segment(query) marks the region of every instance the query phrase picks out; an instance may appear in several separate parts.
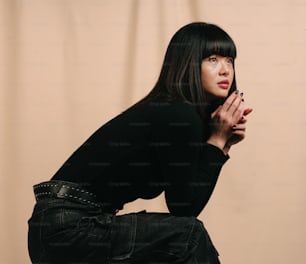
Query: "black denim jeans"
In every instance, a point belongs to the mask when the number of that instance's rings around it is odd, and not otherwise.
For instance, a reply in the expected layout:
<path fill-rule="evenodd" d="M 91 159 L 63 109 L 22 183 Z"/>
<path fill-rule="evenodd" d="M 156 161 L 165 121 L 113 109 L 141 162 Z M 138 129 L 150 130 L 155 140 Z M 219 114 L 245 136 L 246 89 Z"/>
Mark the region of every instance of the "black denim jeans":
<path fill-rule="evenodd" d="M 191 263 L 219 264 L 218 255 L 202 223 L 194 217 L 178 217 L 165 213 L 152 213 L 140 212 L 118 216 L 104 213 L 99 209 L 80 204 L 63 199 L 49 198 L 37 202 L 29 222 L 28 242 L 29 252 L 32 262 L 36 264 L 74 264 L 105 263 L 109 264 L 120 263 L 144 263 Z"/>

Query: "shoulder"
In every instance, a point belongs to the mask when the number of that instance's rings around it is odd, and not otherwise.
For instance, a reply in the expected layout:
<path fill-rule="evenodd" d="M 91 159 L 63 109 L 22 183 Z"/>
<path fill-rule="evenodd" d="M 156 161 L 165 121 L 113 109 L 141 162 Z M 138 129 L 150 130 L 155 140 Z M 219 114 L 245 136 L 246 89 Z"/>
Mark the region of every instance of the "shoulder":
<path fill-rule="evenodd" d="M 152 102 L 147 102 L 139 105 L 133 106 L 126 110 L 120 115 L 127 116 L 142 116 L 148 119 L 155 119 L 160 121 L 175 120 L 187 120 L 191 121 L 192 120 L 197 122 L 201 122 L 201 118 L 196 109 L 196 107 L 188 103 L 182 102 L 176 102 L 154 101 L 150 101 Z"/>
<path fill-rule="evenodd" d="M 162 134 L 163 136 L 167 136 L 171 138 L 202 138 L 203 130 L 203 124 L 201 118 L 196 109 L 196 107 L 190 104 L 182 102 L 151 102 L 143 106 L 146 110 L 148 117 L 150 121 L 151 127 L 156 135 Z"/>
<path fill-rule="evenodd" d="M 197 111 L 195 106 L 187 103 L 181 102 L 152 102 L 147 106 L 150 108 L 149 112 L 153 122 L 168 124 L 170 126 L 200 126 L 202 123 L 200 116 Z"/>
<path fill-rule="evenodd" d="M 195 106 L 188 103 L 182 102 L 151 101 L 131 107 L 121 114 L 121 119 L 127 120 L 130 122 L 135 122 L 138 124 L 146 125 L 146 127 L 154 130 L 154 132 L 158 132 L 162 131 L 165 133 L 175 132 L 176 134 L 180 131 L 186 133 L 203 133 L 203 123 L 201 118 Z"/>

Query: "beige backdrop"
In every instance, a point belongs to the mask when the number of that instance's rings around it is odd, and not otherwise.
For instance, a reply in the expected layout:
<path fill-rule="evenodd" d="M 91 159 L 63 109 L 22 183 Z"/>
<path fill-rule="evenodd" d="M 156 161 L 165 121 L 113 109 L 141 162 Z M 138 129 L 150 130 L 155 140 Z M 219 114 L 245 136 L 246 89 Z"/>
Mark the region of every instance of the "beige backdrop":
<path fill-rule="evenodd" d="M 187 23 L 198 20 L 216 23 L 225 29 L 234 38 L 238 47 L 237 74 L 239 88 L 244 91 L 247 103 L 256 109 L 249 119 L 248 139 L 231 151 L 231 159 L 223 169 L 218 185 L 209 204 L 201 215 L 221 255 L 222 262 L 228 264 L 240 264 L 275 263 L 279 264 L 304 263 L 306 258 L 306 197 L 305 193 L 306 181 L 305 143 L 306 121 L 305 115 L 306 85 L 305 67 L 306 61 L 306 0 L 185 0 L 0 0 L 0 143 L 1 167 L 0 181 L 1 244 L 0 263 L 6 264 L 29 263 L 26 246 L 27 224 L 34 202 L 32 184 L 49 179 L 64 161 L 95 129 L 147 93 L 152 87 L 159 73 L 165 50 L 170 38 L 178 28 Z M 153 210 L 165 210 L 163 198 L 151 202 L 138 201 L 138 206 L 147 207 Z M 126 206 L 131 211 L 136 205 Z"/>

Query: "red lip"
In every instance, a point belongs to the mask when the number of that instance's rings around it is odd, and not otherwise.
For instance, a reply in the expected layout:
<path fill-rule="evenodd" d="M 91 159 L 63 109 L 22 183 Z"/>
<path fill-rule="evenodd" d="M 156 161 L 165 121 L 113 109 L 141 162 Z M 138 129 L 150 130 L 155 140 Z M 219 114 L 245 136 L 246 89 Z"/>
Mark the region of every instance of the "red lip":
<path fill-rule="evenodd" d="M 228 86 L 229 82 L 228 80 L 224 80 L 217 83 L 220 84 L 227 84 Z"/>
<path fill-rule="evenodd" d="M 227 80 L 223 80 L 219 82 L 218 81 L 218 86 L 223 89 L 227 90 L 229 87 L 229 81 Z"/>

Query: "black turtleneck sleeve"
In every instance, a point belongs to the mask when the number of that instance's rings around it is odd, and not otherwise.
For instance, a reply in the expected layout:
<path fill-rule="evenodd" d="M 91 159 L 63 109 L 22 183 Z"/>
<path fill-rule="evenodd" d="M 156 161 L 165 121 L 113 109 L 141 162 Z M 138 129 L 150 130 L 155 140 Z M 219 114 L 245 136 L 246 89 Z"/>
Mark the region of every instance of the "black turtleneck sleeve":
<path fill-rule="evenodd" d="M 186 104 L 174 104 L 165 108 L 164 114 L 159 116 L 158 122 L 154 122 L 154 136 L 156 144 L 158 161 L 165 180 L 165 195 L 168 208 L 171 213 L 175 215 L 190 215 L 197 216 L 202 210 L 207 203 L 213 191 L 223 164 L 227 161 L 228 157 L 221 150 L 214 146 L 205 143 L 203 139 L 203 126 L 200 117 L 193 106 Z"/>

